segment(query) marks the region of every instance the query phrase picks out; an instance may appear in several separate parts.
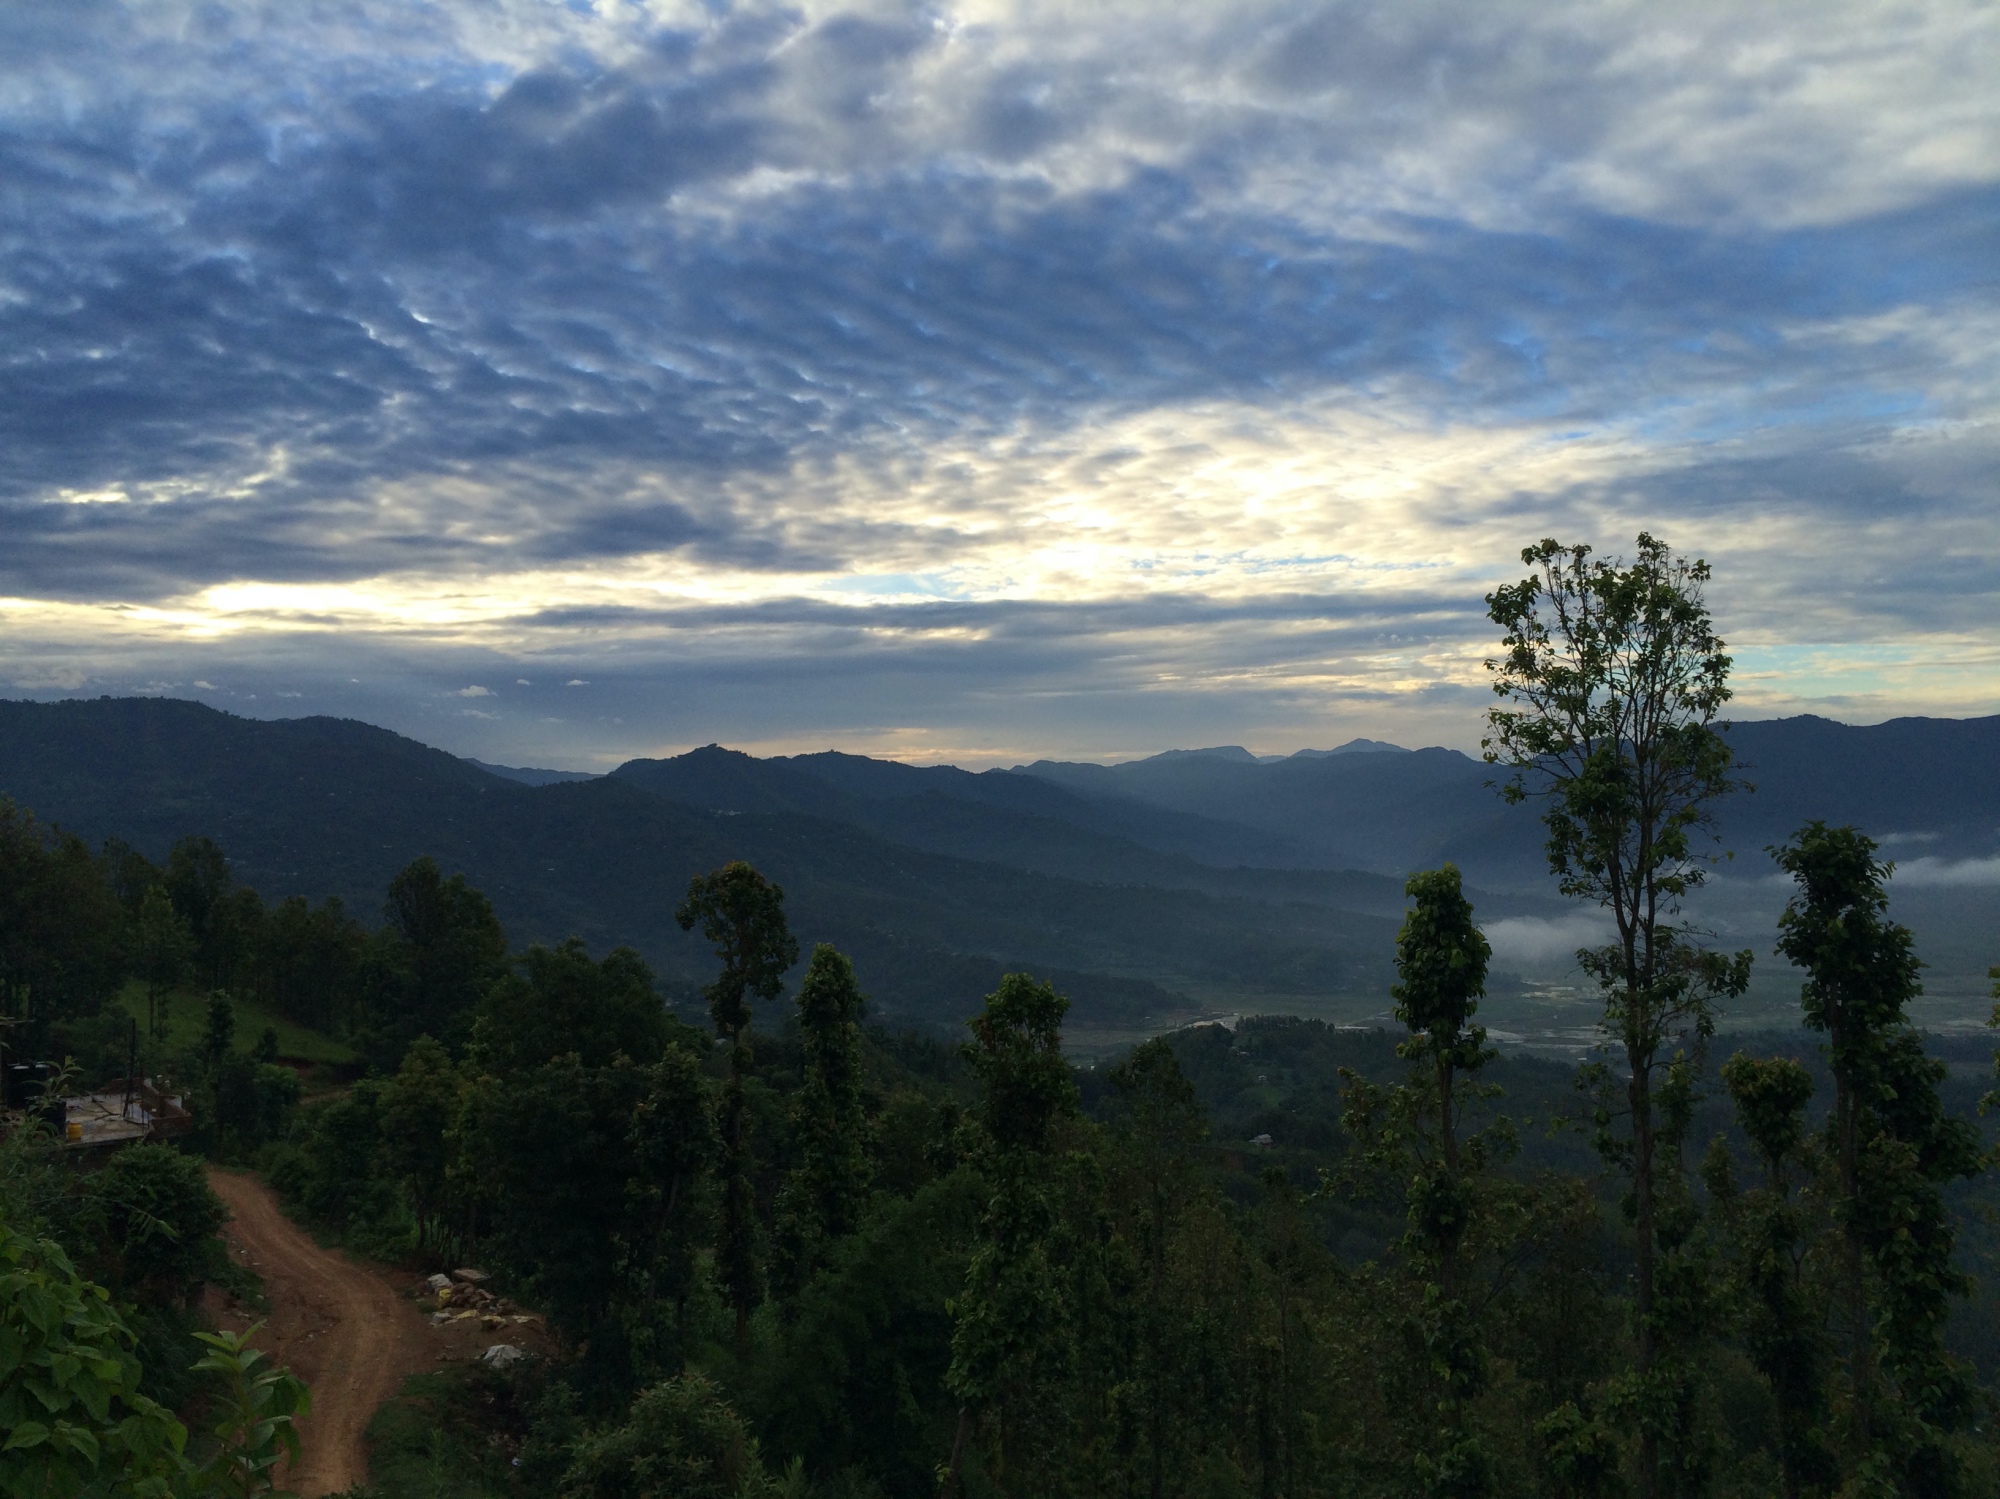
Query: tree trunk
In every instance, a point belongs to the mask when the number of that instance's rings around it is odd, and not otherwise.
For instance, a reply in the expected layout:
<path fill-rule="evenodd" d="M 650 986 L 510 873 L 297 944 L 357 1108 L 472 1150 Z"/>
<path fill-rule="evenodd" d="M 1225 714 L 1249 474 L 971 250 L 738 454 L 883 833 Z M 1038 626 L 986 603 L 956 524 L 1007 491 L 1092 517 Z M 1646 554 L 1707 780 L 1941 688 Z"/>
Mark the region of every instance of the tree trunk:
<path fill-rule="evenodd" d="M 1636 1043 L 1628 1044 L 1628 1062 L 1632 1070 L 1628 1091 L 1632 1119 L 1636 1249 L 1635 1260 L 1635 1306 L 1638 1324 L 1637 1369 L 1643 1384 L 1653 1372 L 1657 1353 L 1653 1316 L 1655 1260 L 1654 1137 L 1650 1095 L 1651 1055 Z M 1645 1499 L 1655 1499 L 1659 1491 L 1659 1441 L 1650 1423 L 1641 1423 L 1640 1486 Z"/>
<path fill-rule="evenodd" d="M 1841 1194 L 1847 1210 L 1843 1231 L 1843 1290 L 1850 1327 L 1849 1374 L 1854 1414 L 1850 1456 L 1856 1465 L 1866 1459 L 1872 1444 L 1872 1402 L 1874 1377 L 1861 1230 L 1858 1211 L 1858 1127 L 1855 1096 L 1842 1070 L 1835 1068 L 1835 1115 L 1838 1131 L 1838 1166 Z M 1834 1035 L 1835 1056 L 1842 1055 L 1845 1036 Z"/>
<path fill-rule="evenodd" d="M 739 1359 L 747 1360 L 750 1351 L 749 1318 L 753 1294 L 751 1237 L 754 1231 L 754 1204 L 743 1138 L 745 1099 L 743 1080 L 748 1070 L 748 1052 L 739 1031 L 731 1055 L 731 1077 L 724 1090 L 721 1269 L 733 1307 L 735 1343 Z"/>
<path fill-rule="evenodd" d="M 959 1410 L 955 1434 L 943 1490 L 946 1495 L 957 1495 L 963 1499 L 964 1489 L 960 1474 L 961 1463 L 971 1427 L 970 1411 L 962 1405 Z"/>
<path fill-rule="evenodd" d="M 1452 1106 L 1453 1067 L 1441 1057 L 1436 1062 L 1436 1082 L 1439 1093 L 1440 1152 L 1455 1196 L 1458 1186 L 1458 1163 Z M 1440 1289 L 1446 1302 L 1453 1302 L 1459 1295 L 1458 1252 L 1458 1231 L 1441 1246 L 1439 1269 Z"/>

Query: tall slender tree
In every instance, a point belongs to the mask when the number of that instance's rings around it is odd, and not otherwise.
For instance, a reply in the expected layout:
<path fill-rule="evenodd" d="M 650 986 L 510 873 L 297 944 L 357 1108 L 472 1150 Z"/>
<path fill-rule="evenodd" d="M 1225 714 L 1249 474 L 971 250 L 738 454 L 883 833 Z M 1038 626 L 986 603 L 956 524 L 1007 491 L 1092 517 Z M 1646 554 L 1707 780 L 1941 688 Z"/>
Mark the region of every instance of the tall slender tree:
<path fill-rule="evenodd" d="M 1196 1149 L 1207 1133 L 1206 1121 L 1194 1088 L 1183 1073 L 1166 1037 L 1157 1037 L 1141 1045 L 1112 1071 L 1110 1080 L 1119 1104 L 1120 1134 L 1141 1187 L 1142 1207 L 1136 1238 L 1144 1291 L 1138 1317 L 1135 1379 L 1146 1440 L 1149 1499 L 1162 1499 L 1167 1490 L 1168 1457 L 1176 1446 L 1174 1425 L 1191 1397 L 1183 1335 L 1166 1292 L 1170 1239 L 1174 1219 L 1196 1194 L 1191 1188 Z"/>
<path fill-rule="evenodd" d="M 1940 1437 L 1970 1416 L 1973 1391 L 1965 1370 L 1946 1355 L 1941 1340 L 1952 1296 L 1964 1294 L 1969 1284 L 1952 1262 L 1956 1231 L 1938 1186 L 1983 1167 L 1977 1138 L 1968 1121 L 1946 1114 L 1937 1091 L 1946 1069 L 1926 1056 L 1904 1007 L 1922 991 L 1912 933 L 1887 917 L 1889 864 L 1876 859 L 1877 845 L 1856 830 L 1815 821 L 1773 853 L 1799 889 L 1780 919 L 1779 952 L 1804 971 L 1803 1004 L 1807 1025 L 1826 1034 L 1836 1094 L 1825 1141 L 1837 1178 L 1836 1212 L 1842 1231 L 1840 1310 L 1845 1327 L 1850 1419 L 1846 1457 L 1849 1477 L 1892 1467 L 1909 1493 L 1946 1494 L 1956 1469 Z"/>
<path fill-rule="evenodd" d="M 156 1043 L 164 1037 L 168 1018 L 167 997 L 189 970 L 193 949 L 193 938 L 185 918 L 175 908 L 163 887 L 157 884 L 148 888 L 142 896 L 132 928 L 131 942 L 133 966 L 146 985 L 148 1037 Z"/>
<path fill-rule="evenodd" d="M 749 1143 L 744 1128 L 747 1077 L 752 1056 L 747 1034 L 752 1017 L 751 1000 L 774 1000 L 782 990 L 783 974 L 797 961 L 798 947 L 783 914 L 784 891 L 746 863 L 738 860 L 708 874 L 694 877 L 674 917 L 684 931 L 699 924 L 722 966 L 705 993 L 717 1034 L 731 1045 L 730 1074 L 723 1090 L 720 1110 L 722 1211 L 716 1268 L 735 1312 L 735 1335 L 739 1355 L 749 1352 L 749 1313 L 756 1303 L 760 1280 L 756 1246 L 756 1218 Z"/>
<path fill-rule="evenodd" d="M 1395 1014 L 1413 1034 L 1398 1051 L 1418 1066 L 1414 1103 L 1431 1109 L 1431 1127 L 1416 1133 L 1427 1145 L 1409 1191 L 1410 1249 L 1430 1280 L 1423 1319 L 1425 1339 L 1442 1393 L 1438 1408 L 1443 1422 L 1435 1449 L 1424 1456 L 1420 1472 L 1431 1492 L 1469 1499 L 1492 1489 L 1492 1465 L 1466 1418 L 1466 1405 L 1485 1385 L 1487 1359 L 1467 1297 L 1462 1256 L 1473 1213 L 1467 1168 L 1483 1163 L 1487 1142 L 1475 1139 L 1471 1160 L 1461 1160 L 1460 1120 L 1472 1090 L 1465 1086 L 1496 1054 L 1473 1019 L 1484 985 L 1491 947 L 1476 924 L 1455 865 L 1411 877 L 1405 891 L 1413 902 L 1397 938 Z"/>
<path fill-rule="evenodd" d="M 1549 865 L 1564 894 L 1600 903 L 1615 919 L 1616 941 L 1577 955 L 1604 995 L 1606 1026 L 1625 1052 L 1636 1241 L 1635 1272 L 1639 1384 L 1649 1384 L 1661 1343 L 1654 1305 L 1657 1256 L 1655 1076 L 1669 1040 L 1688 1031 L 1711 1034 L 1714 1003 L 1747 987 L 1750 953 L 1714 954 L 1677 923 L 1681 901 L 1703 881 L 1709 859 L 1696 840 L 1711 820 L 1712 803 L 1735 787 L 1731 752 L 1713 722 L 1728 697 L 1729 658 L 1713 628 L 1704 595 L 1711 569 L 1642 532 L 1633 561 L 1592 558 L 1591 548 L 1546 539 L 1521 553 L 1533 574 L 1488 596 L 1489 617 L 1503 630 L 1503 654 L 1486 662 L 1503 705 L 1490 712 L 1485 759 L 1512 772 L 1502 787 L 1508 800 L 1542 799 Z M 1660 1446 L 1653 1422 L 1641 1418 L 1641 1484 L 1649 1499 L 1660 1492 Z"/>
<path fill-rule="evenodd" d="M 1068 1309 L 1048 1251 L 1054 1216 L 1049 1190 L 1057 1123 L 1077 1110 L 1076 1088 L 1061 1050 L 1061 1024 L 1069 1002 L 1051 987 L 1023 974 L 1007 974 L 973 1021 L 965 1055 L 982 1086 L 980 1163 L 993 1185 L 964 1289 L 953 1302 L 954 1325 L 946 1387 L 961 1401 L 958 1428 L 946 1473 L 946 1492 L 965 1493 L 961 1468 L 971 1439 L 983 1429 L 996 1483 L 1016 1483 L 1016 1470 L 1033 1477 L 1038 1459 L 1031 1437 L 1056 1400 L 1072 1347 L 1065 1335 Z M 1056 1455 L 1043 1451 L 1039 1461 L 1052 1463 Z"/>
<path fill-rule="evenodd" d="M 1726 1153 L 1719 1140 L 1704 1171 L 1712 1195 L 1734 1227 L 1747 1305 L 1745 1332 L 1750 1357 L 1771 1388 L 1777 1415 L 1781 1489 L 1785 1499 L 1826 1492 L 1836 1476 L 1824 1429 L 1826 1415 L 1824 1314 L 1804 1276 L 1811 1231 L 1795 1187 L 1809 1165 L 1805 1111 L 1814 1091 L 1812 1076 L 1800 1062 L 1784 1057 L 1760 1059 L 1739 1051 L 1722 1067 L 1722 1079 L 1734 1103 L 1737 1120 L 1763 1165 L 1762 1186 L 1739 1195 L 1730 1179 Z"/>
<path fill-rule="evenodd" d="M 701 1183 L 718 1152 L 712 1104 L 696 1057 L 682 1046 L 670 1046 L 647 1073 L 646 1090 L 630 1126 L 636 1173 L 628 1187 L 629 1217 L 625 1248 L 626 1276 L 634 1304 L 644 1308 L 660 1302 L 673 1308 L 673 1347 L 657 1360 L 669 1374 L 683 1372 L 688 1341 L 687 1310 L 695 1285 L 699 1220 L 695 1208 Z"/>
<path fill-rule="evenodd" d="M 776 1209 L 785 1288 L 795 1291 L 811 1273 L 828 1242 L 852 1233 L 859 1225 L 869 1174 L 862 1086 L 859 1020 L 865 1004 L 850 961 L 829 943 L 816 946 L 796 999 L 805 1075 L 791 1111 L 800 1159 L 781 1191 Z"/>

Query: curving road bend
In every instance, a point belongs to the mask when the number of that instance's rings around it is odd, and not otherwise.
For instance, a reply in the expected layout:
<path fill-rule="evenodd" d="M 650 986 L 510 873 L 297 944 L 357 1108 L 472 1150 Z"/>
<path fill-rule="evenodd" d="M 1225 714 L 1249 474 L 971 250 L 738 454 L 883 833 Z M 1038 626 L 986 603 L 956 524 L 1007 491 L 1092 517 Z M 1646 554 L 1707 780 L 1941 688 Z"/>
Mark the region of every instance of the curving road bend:
<path fill-rule="evenodd" d="M 407 1376 L 436 1367 L 438 1356 L 421 1313 L 384 1278 L 341 1253 L 321 1247 L 281 1212 L 275 1194 L 256 1176 L 210 1167 L 209 1180 L 234 1217 L 223 1229 L 233 1257 L 260 1275 L 272 1309 L 256 1342 L 276 1361 L 286 1364 L 310 1386 L 313 1409 L 300 1423 L 301 1461 L 279 1480 L 305 1499 L 321 1499 L 367 1480 L 366 1428 L 376 1411 L 396 1394 Z"/>

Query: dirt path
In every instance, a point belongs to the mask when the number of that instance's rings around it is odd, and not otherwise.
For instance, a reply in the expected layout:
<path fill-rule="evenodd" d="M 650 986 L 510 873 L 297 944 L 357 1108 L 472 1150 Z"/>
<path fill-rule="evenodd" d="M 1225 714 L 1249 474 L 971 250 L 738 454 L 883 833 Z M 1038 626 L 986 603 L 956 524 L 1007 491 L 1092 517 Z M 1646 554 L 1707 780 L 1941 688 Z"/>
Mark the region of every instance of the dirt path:
<path fill-rule="evenodd" d="M 302 1460 L 284 1481 L 306 1499 L 337 1493 L 367 1478 L 365 1431 L 373 1416 L 409 1375 L 437 1368 L 440 1354 L 418 1309 L 395 1290 L 385 1271 L 374 1271 L 340 1253 L 323 1248 L 283 1215 L 271 1190 L 256 1177 L 210 1167 L 210 1182 L 234 1216 L 224 1230 L 233 1257 L 260 1274 L 272 1308 L 257 1344 L 304 1379 L 311 1389 L 312 1411 L 301 1423 Z"/>

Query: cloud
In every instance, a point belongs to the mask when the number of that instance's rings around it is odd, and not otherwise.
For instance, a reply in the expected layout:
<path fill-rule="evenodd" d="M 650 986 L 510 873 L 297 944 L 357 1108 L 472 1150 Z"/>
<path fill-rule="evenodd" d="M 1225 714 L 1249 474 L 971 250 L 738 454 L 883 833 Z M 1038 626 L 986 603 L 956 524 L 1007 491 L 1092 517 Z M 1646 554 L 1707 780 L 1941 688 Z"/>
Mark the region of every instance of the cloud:
<path fill-rule="evenodd" d="M 758 683 L 803 714 L 836 711 L 794 683 L 841 680 L 856 731 L 909 723 L 907 682 L 956 679 L 973 742 L 1035 692 L 1071 746 L 1127 732 L 1134 701 L 1315 727 L 1352 711 L 1471 715 L 1485 640 L 1481 601 L 1524 539 L 1554 531 L 1617 544 L 1645 525 L 1710 555 L 1746 706 L 1994 710 L 2000 314 L 1991 279 L 2000 202 L 2000 32 L 1956 6 L 1778 8 L 1242 3 L 1178 11 L 1121 2 L 1061 13 L 1023 4 L 397 8 L 344 0 L 311 11 L 245 0 L 200 14 L 99 3 L 0 15 L 13 86 L 0 100 L 0 234 L 0 597 L 17 681 L 122 681 L 139 645 L 158 673 L 373 657 L 413 703 L 474 667 L 504 682 L 524 667 L 638 696 L 671 681 Z M 752 712 L 719 687 L 713 711 Z"/>
<path fill-rule="evenodd" d="M 1953 860 L 1927 856 L 1896 863 L 1892 878 L 1893 885 L 1914 887 L 1983 887 L 2000 886 L 2000 857 L 1974 858 Z"/>
<path fill-rule="evenodd" d="M 474 685 L 456 690 L 449 695 L 465 698 L 477 698 L 490 697 L 494 695 L 491 690 L 483 686 Z"/>
<path fill-rule="evenodd" d="M 1482 930 L 1491 947 L 1495 964 L 1517 964 L 1533 968 L 1559 962 L 1568 967 L 1578 949 L 1599 945 L 1616 935 L 1609 917 L 1601 912 L 1579 913 L 1558 918 L 1510 917 L 1484 924 Z"/>

